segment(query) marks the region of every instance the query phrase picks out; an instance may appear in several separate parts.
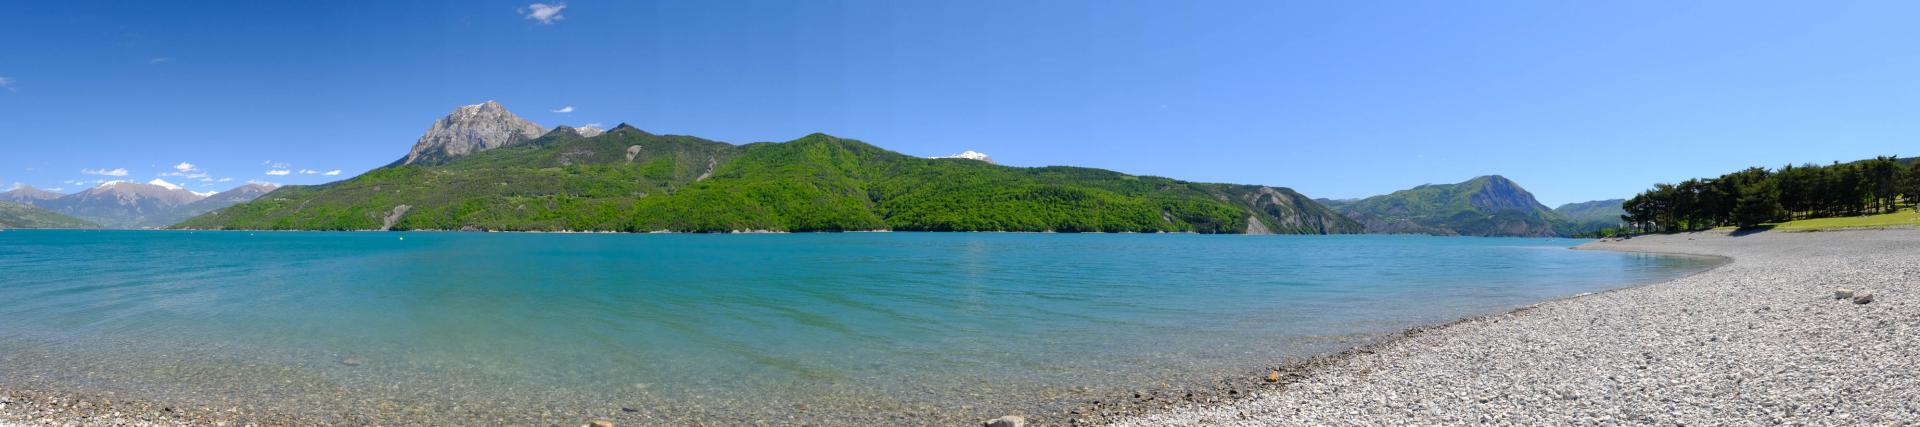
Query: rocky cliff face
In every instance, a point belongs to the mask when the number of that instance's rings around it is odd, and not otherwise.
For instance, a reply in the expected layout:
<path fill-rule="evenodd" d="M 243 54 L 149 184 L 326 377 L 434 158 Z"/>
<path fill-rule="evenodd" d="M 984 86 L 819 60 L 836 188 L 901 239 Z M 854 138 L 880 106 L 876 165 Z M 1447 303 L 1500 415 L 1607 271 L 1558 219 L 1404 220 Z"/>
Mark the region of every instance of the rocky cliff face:
<path fill-rule="evenodd" d="M 414 145 L 406 157 L 394 165 L 404 165 L 420 163 L 437 164 L 477 152 L 525 143 L 539 137 L 545 133 L 545 129 L 536 123 L 521 118 L 507 110 L 497 102 L 489 101 L 481 104 L 457 107 L 453 112 L 434 123 L 426 133 Z"/>
<path fill-rule="evenodd" d="M 1246 191 L 1237 197 L 1253 211 L 1248 220 L 1247 234 L 1337 234 L 1358 233 L 1364 230 L 1363 226 L 1312 200 L 1292 190 L 1263 186 L 1248 186 Z"/>

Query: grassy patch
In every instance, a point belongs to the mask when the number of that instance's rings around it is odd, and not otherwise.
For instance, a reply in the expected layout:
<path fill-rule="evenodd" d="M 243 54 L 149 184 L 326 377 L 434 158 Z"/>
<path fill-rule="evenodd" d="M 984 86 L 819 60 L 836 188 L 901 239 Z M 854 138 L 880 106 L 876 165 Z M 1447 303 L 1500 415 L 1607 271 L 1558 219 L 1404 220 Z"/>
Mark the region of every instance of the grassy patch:
<path fill-rule="evenodd" d="M 1818 231 L 1846 229 L 1912 227 L 1920 227 L 1920 212 L 1910 209 L 1906 209 L 1895 213 L 1864 216 L 1808 219 L 1792 221 L 1775 224 L 1771 229 L 1777 231 Z"/>

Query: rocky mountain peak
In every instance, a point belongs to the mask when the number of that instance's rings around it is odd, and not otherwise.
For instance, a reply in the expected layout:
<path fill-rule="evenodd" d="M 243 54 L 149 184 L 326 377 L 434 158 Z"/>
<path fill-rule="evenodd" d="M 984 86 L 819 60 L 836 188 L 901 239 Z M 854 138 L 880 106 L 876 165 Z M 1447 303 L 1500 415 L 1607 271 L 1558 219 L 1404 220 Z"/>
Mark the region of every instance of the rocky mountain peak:
<path fill-rule="evenodd" d="M 539 137 L 546 130 L 536 123 L 523 119 L 507 110 L 499 103 L 490 100 L 484 103 L 457 107 L 454 111 L 434 123 L 412 148 L 407 156 L 395 165 L 403 165 L 419 163 L 439 163 L 485 150 L 521 144 Z"/>
<path fill-rule="evenodd" d="M 1482 182 L 1479 191 L 1472 193 L 1470 200 L 1473 206 L 1490 211 L 1544 211 L 1549 209 L 1540 203 L 1527 191 L 1511 180 L 1499 175 L 1491 175 L 1479 178 Z"/>
<path fill-rule="evenodd" d="M 0 192 L 0 201 L 5 201 L 31 204 L 35 201 L 50 200 L 64 196 L 61 194 L 24 185 L 5 192 Z"/>

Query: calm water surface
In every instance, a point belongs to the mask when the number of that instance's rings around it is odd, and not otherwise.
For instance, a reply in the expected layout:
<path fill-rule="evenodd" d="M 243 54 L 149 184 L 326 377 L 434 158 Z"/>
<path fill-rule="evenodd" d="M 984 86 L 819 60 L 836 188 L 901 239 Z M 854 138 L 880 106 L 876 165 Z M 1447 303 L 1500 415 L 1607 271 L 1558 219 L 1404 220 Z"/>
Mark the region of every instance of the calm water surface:
<path fill-rule="evenodd" d="M 1238 375 L 1282 360 L 1362 342 L 1398 330 L 1588 292 L 1665 280 L 1712 266 L 1715 260 L 1572 250 L 1581 240 L 1388 236 L 1258 236 L 872 233 L 763 235 L 595 235 L 416 233 L 299 233 L 10 230 L 0 234 L 0 384 L 112 392 L 132 398 L 242 406 L 337 421 L 453 423 L 573 423 L 586 416 L 628 420 L 707 420 L 711 423 L 860 422 L 873 414 L 989 416 L 1166 382 Z"/>

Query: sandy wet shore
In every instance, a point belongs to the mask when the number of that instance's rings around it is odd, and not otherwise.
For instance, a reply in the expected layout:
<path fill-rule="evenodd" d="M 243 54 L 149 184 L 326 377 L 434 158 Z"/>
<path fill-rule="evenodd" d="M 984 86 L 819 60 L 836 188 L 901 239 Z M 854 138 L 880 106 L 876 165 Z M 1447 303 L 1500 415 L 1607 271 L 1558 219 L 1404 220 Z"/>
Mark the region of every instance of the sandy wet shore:
<path fill-rule="evenodd" d="M 1728 424 L 1909 425 L 1920 423 L 1920 268 L 1920 229 L 1805 233 L 1760 233 L 1740 236 L 1718 231 L 1592 243 L 1580 249 L 1696 254 L 1730 257 L 1733 262 L 1713 270 L 1669 282 L 1549 302 L 1507 314 L 1484 317 L 1424 331 L 1340 357 L 1252 397 L 1215 405 L 1190 405 L 1115 422 L 1119 426 L 1421 425 L 1479 423 L 1518 425 L 1724 425 Z M 1874 301 L 1864 304 L 1832 298 L 1835 287 L 1874 293 Z"/>

